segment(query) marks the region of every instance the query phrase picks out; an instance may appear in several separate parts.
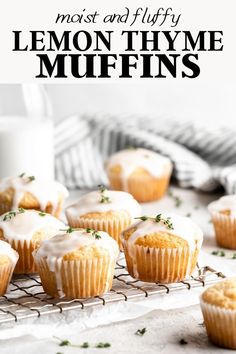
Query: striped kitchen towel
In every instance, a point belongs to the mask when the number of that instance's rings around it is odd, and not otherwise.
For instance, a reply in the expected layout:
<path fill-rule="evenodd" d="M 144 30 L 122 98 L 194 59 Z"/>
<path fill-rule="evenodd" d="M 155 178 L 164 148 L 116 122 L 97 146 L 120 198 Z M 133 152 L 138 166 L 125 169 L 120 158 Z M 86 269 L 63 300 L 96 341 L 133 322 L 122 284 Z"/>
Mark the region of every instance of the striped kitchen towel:
<path fill-rule="evenodd" d="M 78 116 L 74 115 L 64 119 L 56 125 L 55 134 L 56 174 L 57 179 L 69 188 L 93 188 L 100 184 L 107 184 L 107 179 L 103 164 L 109 156 L 115 152 L 129 146 L 138 147 L 144 147 L 160 153 L 170 158 L 174 165 L 173 175 L 181 187 L 192 187 L 204 191 L 213 191 L 222 184 L 227 193 L 236 193 L 236 130 L 226 127 L 208 127 L 189 121 L 182 122 L 152 117 L 98 115 L 92 116 L 88 115 Z"/>

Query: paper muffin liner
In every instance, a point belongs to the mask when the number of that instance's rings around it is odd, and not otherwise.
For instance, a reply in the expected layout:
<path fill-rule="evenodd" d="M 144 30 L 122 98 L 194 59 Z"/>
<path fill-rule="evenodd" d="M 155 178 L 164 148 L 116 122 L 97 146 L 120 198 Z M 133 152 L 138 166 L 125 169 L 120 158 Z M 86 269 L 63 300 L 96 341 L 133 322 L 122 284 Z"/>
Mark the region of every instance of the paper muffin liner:
<path fill-rule="evenodd" d="M 127 241 L 123 240 L 123 245 L 128 271 L 132 277 L 147 282 L 153 282 L 170 283 L 184 280 L 187 276 L 191 275 L 194 270 L 195 269 L 199 252 L 199 248 L 196 247 L 195 252 L 190 252 L 189 247 L 169 248 L 151 248 L 133 244 L 129 245 Z"/>
<path fill-rule="evenodd" d="M 116 240 L 118 244 L 120 249 L 123 249 L 122 244 L 120 237 L 121 232 L 131 225 L 132 221 L 132 218 L 123 216 L 119 218 L 117 217 L 110 218 L 98 219 L 85 218 L 77 216 L 77 217 L 73 216 L 68 212 L 66 213 L 68 221 L 70 227 L 75 228 L 91 228 L 98 231 L 103 231 L 108 233 L 112 238 Z"/>
<path fill-rule="evenodd" d="M 52 261 L 45 258 L 42 258 L 36 261 L 43 288 L 48 295 L 58 298 L 58 297 L 77 298 L 86 298 L 95 296 L 99 296 L 110 290 L 112 286 L 113 276 L 114 274 L 115 260 L 108 256 L 104 256 L 100 258 L 76 260 L 63 260 L 60 262 L 56 260 Z"/>
<path fill-rule="evenodd" d="M 150 176 L 140 176 L 134 177 L 136 176 L 131 176 L 124 182 L 121 177 L 113 173 L 108 172 L 108 176 L 110 183 L 111 189 L 118 190 L 122 190 L 129 193 L 139 202 L 147 202 L 160 199 L 164 196 L 169 185 L 170 173 L 164 175 L 157 178 Z"/>
<path fill-rule="evenodd" d="M 39 247 L 37 243 L 32 241 L 28 242 L 29 241 L 23 241 L 9 240 L 8 242 L 15 251 L 19 254 L 19 258 L 14 270 L 14 274 L 25 274 L 36 273 L 37 271 L 32 252 Z"/>
<path fill-rule="evenodd" d="M 218 306 L 213 305 L 206 303 L 201 297 L 200 304 L 204 319 L 204 321 L 209 339 L 210 341 L 219 346 L 232 349 L 236 349 L 236 310 L 231 310 L 222 308 Z"/>
<path fill-rule="evenodd" d="M 226 248 L 232 249 L 236 249 L 236 218 L 229 215 L 225 215 L 218 212 L 213 212 L 211 213 L 212 217 L 212 221 L 214 226 L 216 237 L 217 242 L 219 246 Z"/>
<path fill-rule="evenodd" d="M 9 261 L 11 262 L 6 264 L 0 265 L 0 296 L 4 295 L 6 292 L 9 284 L 12 277 L 13 272 L 15 267 L 15 263 L 11 261 Z"/>

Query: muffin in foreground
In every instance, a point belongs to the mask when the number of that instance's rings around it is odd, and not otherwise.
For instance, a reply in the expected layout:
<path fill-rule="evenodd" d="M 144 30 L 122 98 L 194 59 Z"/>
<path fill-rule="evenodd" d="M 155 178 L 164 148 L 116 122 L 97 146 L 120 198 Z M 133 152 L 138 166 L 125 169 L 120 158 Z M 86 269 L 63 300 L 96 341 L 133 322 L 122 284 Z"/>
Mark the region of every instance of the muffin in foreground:
<path fill-rule="evenodd" d="M 0 215 L 9 211 L 14 210 L 18 208 L 31 209 L 37 210 L 51 214 L 59 218 L 64 200 L 68 195 L 68 190 L 61 184 L 55 181 L 48 181 L 39 179 L 33 176 L 27 176 L 24 172 L 20 176 L 16 177 L 8 177 L 0 180 Z"/>
<path fill-rule="evenodd" d="M 163 197 L 168 187 L 172 169 L 172 164 L 169 158 L 167 158 L 155 152 L 146 149 L 138 148 L 128 149 L 117 152 L 109 158 L 106 164 L 106 170 L 110 183 L 111 189 L 118 190 L 122 190 L 130 193 L 138 202 L 146 202 L 156 200 Z"/>
<path fill-rule="evenodd" d="M 215 344 L 223 347 L 232 349 L 236 349 L 236 278 L 231 278 L 220 282 L 212 286 L 205 290 L 201 297 L 200 302 L 201 307 L 208 336 L 211 341 Z"/>
<path fill-rule="evenodd" d="M 89 228 L 85 229 L 75 229 L 69 228 L 65 234 L 56 236 L 43 242 L 39 248 L 34 253 L 34 258 L 37 265 L 43 288 L 47 294 L 53 297 L 82 298 L 97 296 L 101 295 L 111 289 L 114 272 L 115 262 L 118 256 L 119 250 L 117 244 L 107 233 L 93 230 Z"/>
<path fill-rule="evenodd" d="M 132 277 L 147 282 L 153 282 L 170 283 L 184 280 L 185 277 L 191 275 L 195 268 L 199 252 L 203 238 L 202 232 L 198 226 L 192 222 L 189 218 L 176 215 L 173 214 L 167 217 L 159 213 L 156 217 L 150 217 L 144 216 L 140 217 L 138 221 L 123 232 L 121 236 L 128 270 Z"/>
<path fill-rule="evenodd" d="M 110 191 L 101 186 L 100 190 L 91 192 L 81 197 L 76 204 L 69 206 L 66 210 L 66 215 L 70 226 L 74 228 L 89 228 L 106 232 L 117 241 L 121 248 L 120 233 L 131 224 L 136 216 L 140 215 L 141 211 L 141 208 L 137 201 L 128 193 L 120 191 Z"/>
<path fill-rule="evenodd" d="M 236 195 L 230 195 L 219 198 L 221 199 L 213 202 L 208 205 L 208 209 L 211 214 L 213 225 L 215 230 L 216 240 L 219 246 L 226 248 L 232 249 L 236 249 Z"/>
<path fill-rule="evenodd" d="M 0 239 L 8 242 L 19 254 L 19 259 L 15 268 L 14 273 L 21 274 L 33 273 L 37 272 L 32 254 L 32 253 L 40 244 L 45 239 L 52 237 L 58 233 L 60 229 L 64 229 L 65 225 L 56 218 L 49 214 L 33 210 L 27 210 L 20 208 L 14 211 L 11 211 L 0 216 Z"/>
<path fill-rule="evenodd" d="M 8 243 L 0 240 L 0 296 L 4 295 L 6 292 L 14 270 L 17 261 L 19 257 L 16 251 L 14 251 Z"/>

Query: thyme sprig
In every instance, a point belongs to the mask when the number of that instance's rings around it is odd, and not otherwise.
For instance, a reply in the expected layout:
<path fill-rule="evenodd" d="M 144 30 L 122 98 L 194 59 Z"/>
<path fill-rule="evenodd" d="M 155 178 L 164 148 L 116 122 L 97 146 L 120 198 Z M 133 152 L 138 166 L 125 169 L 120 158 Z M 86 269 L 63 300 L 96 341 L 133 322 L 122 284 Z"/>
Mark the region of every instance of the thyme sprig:
<path fill-rule="evenodd" d="M 105 194 L 107 191 L 106 187 L 103 185 L 98 185 L 101 195 L 100 203 L 111 203 L 111 202 L 110 198 L 106 195 Z"/>
<path fill-rule="evenodd" d="M 24 179 L 27 183 L 31 182 L 35 180 L 35 176 L 31 175 L 33 176 L 26 176 L 26 173 L 21 173 L 19 176 L 19 177 Z"/>
<path fill-rule="evenodd" d="M 158 223 L 161 222 L 166 226 L 167 226 L 167 228 L 172 230 L 174 229 L 173 224 L 170 217 L 164 218 L 163 219 L 162 214 L 158 214 L 154 217 L 150 217 L 146 216 L 137 217 L 134 219 L 139 219 L 143 221 L 150 220 L 154 221 Z"/>
<path fill-rule="evenodd" d="M 101 237 L 101 236 L 98 231 L 95 230 L 91 228 L 85 228 L 86 232 L 92 234 L 92 236 L 96 239 L 100 239 Z M 80 231 L 83 229 L 79 228 L 74 228 L 70 227 L 66 229 L 60 229 L 60 231 L 64 232 L 69 234 L 76 231 Z"/>
<path fill-rule="evenodd" d="M 10 211 L 4 215 L 3 220 L 4 221 L 8 221 L 10 220 L 17 215 L 25 212 L 25 209 L 21 208 L 17 208 L 19 209 L 15 211 Z"/>

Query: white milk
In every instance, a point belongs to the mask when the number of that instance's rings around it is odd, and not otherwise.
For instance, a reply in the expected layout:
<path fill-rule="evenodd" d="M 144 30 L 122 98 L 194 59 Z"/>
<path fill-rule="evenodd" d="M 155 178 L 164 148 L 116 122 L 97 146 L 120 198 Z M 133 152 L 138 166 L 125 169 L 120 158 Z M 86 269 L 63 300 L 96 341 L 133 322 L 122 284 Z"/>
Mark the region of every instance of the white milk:
<path fill-rule="evenodd" d="M 54 179 L 54 164 L 53 141 L 53 122 L 49 119 L 36 119 L 18 116 L 0 116 L 0 178 L 11 176 L 16 176 L 24 172 L 30 175 L 34 175 L 40 178 L 49 179 Z"/>

